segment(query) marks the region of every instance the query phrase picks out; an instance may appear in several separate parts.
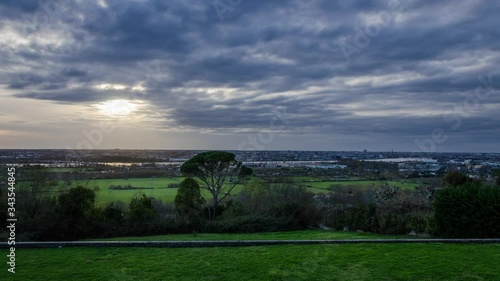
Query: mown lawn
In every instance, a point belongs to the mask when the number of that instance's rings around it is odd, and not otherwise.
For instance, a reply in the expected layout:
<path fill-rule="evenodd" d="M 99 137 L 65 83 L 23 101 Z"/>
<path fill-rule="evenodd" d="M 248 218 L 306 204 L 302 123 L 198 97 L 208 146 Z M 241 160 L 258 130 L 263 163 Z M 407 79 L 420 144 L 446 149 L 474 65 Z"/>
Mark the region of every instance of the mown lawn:
<path fill-rule="evenodd" d="M 50 249 L 20 249 L 16 251 L 17 262 L 15 275 L 8 273 L 6 263 L 0 274 L 0 280 L 140 280 L 500 280 L 500 272 L 498 268 L 500 261 L 500 245 L 454 244 L 435 244 L 375 244 L 341 245 L 293 245 L 223 248 L 72 248 Z M 6 250 L 2 250 L 1 255 L 5 257 Z"/>
<path fill-rule="evenodd" d="M 250 233 L 233 233 L 223 234 L 207 233 L 185 234 L 174 234 L 154 236 L 134 237 L 125 237 L 106 239 L 92 239 L 96 240 L 129 241 L 185 241 L 222 240 L 304 240 L 353 239 L 395 239 L 399 238 L 414 239 L 419 237 L 403 235 L 381 235 L 368 233 L 354 232 L 327 231 L 323 230 L 302 230 L 300 231 L 268 232 Z"/>

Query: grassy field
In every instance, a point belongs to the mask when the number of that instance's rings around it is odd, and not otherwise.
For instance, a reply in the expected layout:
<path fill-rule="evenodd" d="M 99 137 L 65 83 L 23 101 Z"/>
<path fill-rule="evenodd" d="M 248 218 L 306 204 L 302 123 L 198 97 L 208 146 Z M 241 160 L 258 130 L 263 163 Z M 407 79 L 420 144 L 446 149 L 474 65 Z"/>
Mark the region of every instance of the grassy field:
<path fill-rule="evenodd" d="M 115 201 L 121 201 L 127 203 L 133 198 L 143 193 L 147 196 L 153 197 L 157 199 L 160 199 L 164 202 L 173 202 L 177 193 L 178 188 L 157 188 L 155 189 L 131 190 L 114 190 L 102 189 L 96 192 L 97 195 L 96 200 L 96 204 L 104 204 L 109 203 Z M 243 187 L 242 185 L 237 185 L 233 190 L 231 194 L 236 194 L 240 192 Z M 210 193 L 206 190 L 202 189 L 202 193 L 205 198 L 210 198 Z"/>
<path fill-rule="evenodd" d="M 500 280 L 500 272 L 498 268 L 500 261 L 500 245 L 444 244 L 375 244 L 341 245 L 292 245 L 225 248 L 72 248 L 50 249 L 17 249 L 16 254 L 17 262 L 15 275 L 8 273 L 6 263 L 0 273 L 0 280 L 115 280 L 119 281 L 136 280 Z M 0 253 L 5 257 L 6 249 Z"/>
<path fill-rule="evenodd" d="M 388 184 L 392 186 L 396 186 L 402 189 L 414 189 L 418 184 L 410 182 L 400 181 L 377 181 L 371 180 L 369 181 L 338 181 L 316 182 L 312 182 L 302 183 L 304 186 L 315 189 L 326 189 L 331 186 L 352 186 L 356 188 L 363 188 L 365 189 L 371 187 L 379 186 L 383 184 Z"/>
<path fill-rule="evenodd" d="M 133 198 L 141 193 L 160 199 L 166 202 L 172 202 L 176 196 L 177 188 L 165 188 L 170 184 L 179 184 L 185 177 L 168 177 L 163 178 L 140 178 L 118 179 L 104 179 L 84 181 L 80 183 L 92 188 L 96 186 L 100 189 L 97 192 L 97 204 L 106 204 L 115 201 L 121 201 L 127 203 Z M 320 179 L 312 177 L 293 177 L 295 183 L 305 186 L 313 193 L 328 192 L 327 188 L 333 185 L 338 186 L 352 186 L 355 188 L 361 188 L 365 189 L 374 186 L 379 186 L 385 183 L 393 186 L 397 186 L 403 189 L 412 189 L 419 184 L 402 181 L 350 181 L 346 180 L 340 181 L 320 181 Z M 108 189 L 110 185 L 131 186 L 135 188 L 144 188 L 144 189 L 110 190 Z M 239 185 L 233 190 L 232 195 L 236 194 L 243 189 L 243 185 Z M 68 187 L 63 181 L 58 186 L 63 189 Z M 203 190 L 204 196 L 209 197 L 208 191 Z"/>
<path fill-rule="evenodd" d="M 130 185 L 134 187 L 149 188 L 164 188 L 171 184 L 178 184 L 184 180 L 184 177 L 164 177 L 162 178 L 141 178 L 119 179 L 108 179 L 92 180 L 88 182 L 90 186 L 96 185 L 103 189 L 107 189 L 111 185 L 121 185 L 123 186 Z"/>
<path fill-rule="evenodd" d="M 354 232 L 324 231 L 326 230 L 303 230 L 301 231 L 267 232 L 253 233 L 239 233 L 217 234 L 208 233 L 186 234 L 173 234 L 156 236 L 136 237 L 125 237 L 106 239 L 94 239 L 92 240 L 117 241 L 193 241 L 216 240 L 328 240 L 351 239 L 387 239 L 410 238 L 415 239 L 415 236 L 408 236 L 381 235 L 368 233 Z"/>
<path fill-rule="evenodd" d="M 184 180 L 184 177 L 171 177 L 167 178 L 140 178 L 118 179 L 103 179 L 84 181 L 80 182 L 85 186 L 92 188 L 97 186 L 99 189 L 96 193 L 96 204 L 106 204 L 115 201 L 121 201 L 127 203 L 133 198 L 143 193 L 147 195 L 161 200 L 165 202 L 173 202 L 177 193 L 177 188 L 166 188 L 170 184 L 178 184 Z M 119 186 L 117 185 L 126 186 L 130 185 L 135 188 L 144 188 L 142 189 L 125 189 L 121 190 L 117 189 L 112 190 L 108 189 L 110 185 Z M 242 190 L 243 185 L 238 185 L 233 189 L 232 194 L 236 194 Z M 65 183 L 61 181 L 58 188 L 65 189 L 69 187 Z M 202 194 L 207 198 L 209 198 L 209 192 L 203 189 Z"/>
<path fill-rule="evenodd" d="M 88 186 L 98 186 L 100 190 L 97 193 L 97 204 L 105 204 L 114 201 L 121 201 L 127 203 L 133 198 L 141 193 L 151 196 L 166 202 L 173 202 L 177 193 L 177 188 L 165 188 L 170 184 L 179 184 L 185 177 L 176 177 L 172 178 L 141 178 L 119 179 L 110 179 L 92 180 L 88 182 Z M 129 185 L 136 188 L 147 188 L 149 189 L 137 190 L 110 190 L 107 188 L 111 185 L 120 185 L 125 186 Z"/>
<path fill-rule="evenodd" d="M 149 197 L 153 197 L 157 199 L 160 199 L 165 202 L 173 202 L 177 193 L 177 188 L 165 188 L 161 189 L 156 189 L 134 190 L 114 190 L 102 189 L 96 192 L 96 204 L 100 205 L 109 203 L 115 201 L 120 201 L 125 203 L 129 203 L 133 197 L 139 196 L 142 193 Z"/>

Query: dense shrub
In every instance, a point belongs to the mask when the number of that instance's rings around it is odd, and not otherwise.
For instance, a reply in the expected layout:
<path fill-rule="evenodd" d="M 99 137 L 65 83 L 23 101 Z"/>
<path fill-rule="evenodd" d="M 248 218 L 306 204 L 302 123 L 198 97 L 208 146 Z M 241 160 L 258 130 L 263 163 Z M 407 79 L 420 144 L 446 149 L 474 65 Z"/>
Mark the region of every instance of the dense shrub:
<path fill-rule="evenodd" d="M 497 170 L 494 174 L 494 176 L 495 182 L 497 186 L 500 186 L 500 170 Z"/>
<path fill-rule="evenodd" d="M 282 218 L 278 218 L 270 216 L 262 215 L 249 215 L 245 216 L 241 216 L 230 218 L 218 219 L 214 221 L 208 221 L 204 229 L 205 232 L 220 233 L 234 233 L 257 232 L 279 231 L 288 230 L 293 230 L 293 220 L 286 220 Z"/>
<path fill-rule="evenodd" d="M 462 238 L 477 238 L 500 237 L 500 189 L 497 187 L 493 187 L 470 182 L 460 186 L 446 188 L 437 192 L 434 203 L 435 213 L 436 235 L 443 237 Z"/>
<path fill-rule="evenodd" d="M 313 204 L 307 204 L 307 202 L 289 202 L 287 203 L 281 203 L 274 206 L 269 210 L 269 215 L 270 215 L 280 220 L 282 224 L 286 224 L 289 229 L 304 229 L 308 227 L 308 226 L 317 225 L 318 221 L 318 217 L 316 211 L 316 209 Z"/>
<path fill-rule="evenodd" d="M 428 197 L 422 196 L 416 191 L 402 191 L 397 188 L 385 185 L 367 191 L 355 190 L 348 188 L 340 188 L 325 195 L 317 196 L 320 202 L 322 219 L 323 224 L 337 230 L 360 230 L 368 232 L 387 234 L 407 234 L 412 231 L 418 233 L 429 233 L 432 220 L 432 212 Z"/>
<path fill-rule="evenodd" d="M 183 219 L 186 224 L 192 226 L 193 229 L 199 229 L 202 224 L 202 211 L 206 200 L 202 197 L 199 184 L 195 180 L 191 178 L 187 178 L 182 181 L 177 192 L 174 202 L 175 208 L 180 217 Z"/>
<path fill-rule="evenodd" d="M 430 225 L 431 225 L 432 211 L 428 198 L 421 196 L 417 192 L 405 190 L 396 192 L 394 195 L 387 199 L 376 203 L 376 215 L 379 226 L 378 232 L 386 234 L 407 234 L 411 232 L 422 233 L 427 233 L 431 232 Z"/>
<path fill-rule="evenodd" d="M 79 186 L 78 187 L 72 188 L 58 196 L 57 203 L 57 221 L 59 226 L 61 238 L 63 240 L 77 239 L 95 235 L 96 212 L 95 205 L 95 194 L 93 190 Z"/>
<path fill-rule="evenodd" d="M 129 205 L 129 220 L 134 223 L 143 224 L 150 222 L 158 217 L 158 214 L 153 206 L 153 202 L 151 198 L 148 197 L 144 194 L 142 194 L 132 199 Z"/>
<path fill-rule="evenodd" d="M 442 184 L 444 187 L 448 186 L 452 186 L 454 187 L 463 185 L 467 183 L 474 183 L 475 181 L 471 178 L 469 177 L 465 174 L 455 171 L 451 171 L 444 176 L 442 180 Z"/>
<path fill-rule="evenodd" d="M 310 226 L 317 227 L 319 222 L 319 216 L 314 198 L 314 194 L 302 187 L 283 177 L 279 183 L 266 183 L 255 181 L 247 185 L 237 198 L 237 202 L 241 205 L 241 209 L 246 210 L 248 214 L 270 216 L 278 219 L 282 221 L 282 225 L 287 224 L 287 228 L 296 229 L 303 229 Z"/>
<path fill-rule="evenodd" d="M 101 208 L 96 209 L 96 217 L 95 217 L 97 224 L 97 233 L 99 236 L 106 237 L 111 236 L 115 233 L 122 233 L 121 228 L 123 228 L 125 222 L 126 208 L 123 204 L 113 202 Z"/>
<path fill-rule="evenodd" d="M 0 231 L 4 229 L 5 229 L 6 225 L 7 215 L 7 208 L 8 210 L 7 201 L 7 194 L 6 190 L 8 189 L 0 188 L 0 223 L 2 224 L 0 227 Z"/>

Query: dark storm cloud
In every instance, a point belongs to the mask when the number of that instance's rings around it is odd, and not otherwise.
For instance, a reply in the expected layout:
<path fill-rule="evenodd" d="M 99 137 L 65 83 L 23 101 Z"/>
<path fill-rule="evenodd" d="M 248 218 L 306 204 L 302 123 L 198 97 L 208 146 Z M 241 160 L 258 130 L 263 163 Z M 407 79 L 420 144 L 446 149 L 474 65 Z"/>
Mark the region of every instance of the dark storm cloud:
<path fill-rule="evenodd" d="M 472 97 L 480 82 L 478 77 L 496 73 L 495 83 L 483 86 L 500 90 L 500 33 L 498 29 L 500 6 L 488 1 L 349 1 L 345 0 L 283 1 L 232 1 L 239 4 L 224 10 L 222 16 L 211 1 L 117 1 L 96 1 L 68 4 L 61 1 L 8 1 L 0 4 L 1 14 L 16 13 L 16 17 L 4 17 L 4 24 L 32 41 L 0 50 L 2 61 L 7 67 L 0 72 L 2 82 L 15 92 L 16 97 L 46 100 L 65 103 L 93 103 L 134 93 L 129 89 L 139 84 L 148 89 L 140 98 L 150 102 L 157 112 L 159 126 L 165 125 L 190 129 L 259 130 L 267 127 L 274 108 L 286 107 L 289 133 L 300 132 L 353 135 L 378 134 L 397 136 L 419 136 L 429 134 L 435 126 L 449 127 L 443 120 L 444 112 Z M 490 110 L 468 112 L 460 128 L 452 133 L 464 135 L 489 131 L 491 141 L 500 135 L 494 121 L 500 100 L 497 92 L 478 102 Z M 94 88 L 100 84 L 120 84 L 129 87 L 120 93 Z M 355 48 L 347 59 L 341 46 L 346 43 Z M 48 15 L 33 28 L 33 15 Z M 45 37 L 51 33 L 58 35 L 53 38 Z M 25 66 L 21 70 L 11 66 Z M 376 24 L 384 18 L 385 24 Z"/>
<path fill-rule="evenodd" d="M 88 89 L 84 89 L 69 91 L 65 89 L 61 90 L 61 89 L 57 87 L 51 88 L 46 86 L 45 91 L 28 92 L 24 92 L 16 95 L 16 97 L 23 98 L 30 98 L 35 99 L 55 101 L 59 103 L 79 103 L 101 101 L 112 99 L 122 98 L 123 96 L 119 94 L 115 93 L 105 93 L 98 91 Z"/>
<path fill-rule="evenodd" d="M 3 9 L 8 9 L 16 11 L 28 12 L 32 12 L 37 10 L 39 6 L 39 1 L 35 0 L 27 0 L 23 1 L 13 0 L 5 0 L 0 3 L 0 7 Z"/>
<path fill-rule="evenodd" d="M 41 76 L 29 73 L 25 74 L 22 74 L 16 75 L 14 79 L 10 82 L 9 88 L 14 89 L 23 89 L 31 85 L 38 85 L 42 83 L 44 83 L 45 80 Z"/>
<path fill-rule="evenodd" d="M 80 77 L 85 76 L 87 75 L 87 71 L 78 69 L 76 68 L 71 67 L 67 68 L 64 68 L 64 69 L 60 71 L 61 75 L 68 77 Z"/>

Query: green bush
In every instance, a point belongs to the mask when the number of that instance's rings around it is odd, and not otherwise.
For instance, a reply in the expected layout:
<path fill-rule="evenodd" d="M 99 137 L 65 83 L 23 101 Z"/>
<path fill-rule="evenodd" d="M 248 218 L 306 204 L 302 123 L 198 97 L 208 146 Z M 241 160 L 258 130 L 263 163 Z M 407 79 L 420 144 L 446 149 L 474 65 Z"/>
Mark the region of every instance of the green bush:
<path fill-rule="evenodd" d="M 176 183 L 169 183 L 167 186 L 167 188 L 179 188 L 180 186 L 180 184 Z"/>
<path fill-rule="evenodd" d="M 495 182 L 497 186 L 500 186 L 500 170 L 496 170 L 494 174 Z"/>
<path fill-rule="evenodd" d="M 57 218 L 56 218 L 59 228 L 57 235 L 60 235 L 60 239 L 65 240 L 69 240 L 82 238 L 94 235 L 96 223 L 95 192 L 91 189 L 80 186 L 72 188 L 58 196 L 57 201 Z"/>
<path fill-rule="evenodd" d="M 455 171 L 450 171 L 452 172 L 448 172 L 443 178 L 442 181 L 442 185 L 445 186 L 454 186 L 454 187 L 463 185 L 467 183 L 471 183 L 476 182 L 471 178 L 469 177 L 465 174 Z"/>
<path fill-rule="evenodd" d="M 158 215 L 157 212 L 153 206 L 152 199 L 147 197 L 145 194 L 141 194 L 140 196 L 133 198 L 129 204 L 129 218 L 131 222 L 140 224 L 145 223 L 151 222 L 152 220 L 156 219 Z"/>
<path fill-rule="evenodd" d="M 354 192 L 348 189 L 340 189 L 318 197 L 321 207 L 322 223 L 329 227 L 339 230 L 359 230 L 376 233 L 387 234 L 407 234 L 411 232 L 420 233 L 430 233 L 433 212 L 429 203 L 429 198 L 421 195 L 418 191 L 401 190 L 387 185 L 384 185 L 367 191 L 362 191 L 358 190 Z"/>
<path fill-rule="evenodd" d="M 310 204 L 306 204 L 297 202 L 289 202 L 275 205 L 270 209 L 269 213 L 284 223 L 288 223 L 292 222 L 292 225 L 289 225 L 289 228 L 296 229 L 304 229 L 310 226 L 316 226 L 319 220 L 317 213 L 314 205 Z"/>
<path fill-rule="evenodd" d="M 500 237 L 500 188 L 488 186 L 475 183 L 467 183 L 460 186 L 447 188 L 439 191 L 436 195 L 434 203 L 436 235 L 443 237 L 458 238 L 485 238 Z"/>
<path fill-rule="evenodd" d="M 8 210 L 7 201 L 7 195 L 3 188 L 1 189 L 0 190 L 0 223 L 2 224 L 0 227 L 0 231 L 4 229 L 6 225 L 7 215 L 7 208 Z"/>
<path fill-rule="evenodd" d="M 174 203 L 176 211 L 186 224 L 191 226 L 195 229 L 198 229 L 201 225 L 203 220 L 202 215 L 202 211 L 205 204 L 205 201 L 201 194 L 200 188 L 198 184 L 194 179 L 190 178 L 186 178 L 180 185 L 175 198 Z"/>
<path fill-rule="evenodd" d="M 293 220 L 286 220 L 270 216 L 260 215 L 249 215 L 245 216 L 241 216 L 227 219 L 220 219 L 213 221 L 208 221 L 205 227 L 204 231 L 211 233 L 242 233 L 261 232 L 265 232 L 289 230 L 294 230 L 289 226 L 293 225 Z"/>

